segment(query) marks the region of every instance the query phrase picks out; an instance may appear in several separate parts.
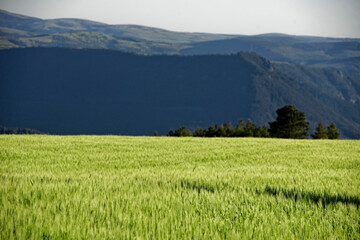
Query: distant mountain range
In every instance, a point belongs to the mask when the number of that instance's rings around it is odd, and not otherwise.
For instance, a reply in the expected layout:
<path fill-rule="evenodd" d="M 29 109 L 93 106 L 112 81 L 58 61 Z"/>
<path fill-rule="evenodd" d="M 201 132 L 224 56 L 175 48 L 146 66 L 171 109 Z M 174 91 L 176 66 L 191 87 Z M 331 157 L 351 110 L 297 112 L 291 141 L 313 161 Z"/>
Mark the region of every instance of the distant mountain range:
<path fill-rule="evenodd" d="M 160 29 L 134 25 L 111 25 L 90 21 L 78 19 L 60 19 L 46 20 L 10 13 L 6 11 L 0 10 L 0 48 L 29 47 L 58 47 L 81 48 L 110 49 L 145 54 L 179 53 L 181 49 L 190 47 L 190 44 L 203 41 L 210 41 L 230 38 L 235 36 L 228 35 L 197 33 L 187 33 L 173 32 Z"/>
<path fill-rule="evenodd" d="M 257 124 L 265 124 L 274 119 L 276 109 L 285 104 L 293 104 L 306 113 L 313 126 L 319 121 L 326 123 L 335 122 L 341 131 L 343 137 L 360 139 L 360 39 L 345 39 L 268 34 L 252 36 L 173 32 L 154 28 L 132 25 L 111 25 L 79 19 L 63 19 L 45 20 L 15 14 L 0 10 L 0 50 L 0 83 L 0 125 L 11 127 L 35 128 L 45 132 L 63 134 L 115 134 L 148 135 L 157 130 L 163 134 L 170 129 L 185 125 L 191 127 L 204 127 L 216 122 L 237 121 L 241 118 L 250 118 Z"/>
<path fill-rule="evenodd" d="M 253 51 L 263 56 L 272 61 L 296 63 L 302 65 L 314 67 L 329 68 L 334 67 L 346 72 L 356 78 L 360 80 L 360 39 L 339 39 L 311 37 L 301 37 L 285 35 L 271 35 L 245 36 L 229 39 L 194 43 L 188 48 L 180 50 L 180 54 L 229 54 L 241 51 Z"/>
<path fill-rule="evenodd" d="M 81 49 L 110 49 L 147 55 L 158 54 L 173 54 L 190 55 L 213 54 L 232 54 L 241 51 L 255 52 L 271 61 L 289 62 L 308 66 L 326 68 L 337 68 L 360 80 L 360 39 L 315 37 L 309 36 L 294 36 L 282 34 L 265 34 L 252 36 L 198 33 L 173 32 L 155 28 L 133 25 L 112 25 L 80 19 L 58 19 L 46 20 L 15 14 L 0 9 L 0 49 L 24 47 L 61 47 Z"/>

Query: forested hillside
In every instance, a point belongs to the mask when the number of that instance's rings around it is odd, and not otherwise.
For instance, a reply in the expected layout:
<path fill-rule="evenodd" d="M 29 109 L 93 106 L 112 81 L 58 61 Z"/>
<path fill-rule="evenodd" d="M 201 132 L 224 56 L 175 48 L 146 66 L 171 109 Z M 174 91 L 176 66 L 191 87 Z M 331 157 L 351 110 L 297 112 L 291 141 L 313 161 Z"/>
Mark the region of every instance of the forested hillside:
<path fill-rule="evenodd" d="M 192 128 L 208 126 L 213 123 L 236 122 L 241 118 L 245 119 L 250 118 L 258 125 L 274 120 L 276 109 L 286 104 L 294 104 L 302 111 L 306 112 L 307 119 L 312 123 L 313 129 L 318 120 L 326 123 L 333 122 L 337 125 L 343 137 L 360 138 L 359 128 L 352 115 L 339 114 L 330 106 L 324 104 L 296 81 L 280 71 L 265 59 L 255 54 L 243 53 L 232 55 L 174 56 L 142 56 L 106 50 L 82 50 L 47 48 L 31 48 L 4 50 L 0 51 L 0 126 L 32 128 L 53 134 L 106 134 L 151 135 L 156 130 L 161 134 L 166 134 L 169 129 L 184 125 Z"/>

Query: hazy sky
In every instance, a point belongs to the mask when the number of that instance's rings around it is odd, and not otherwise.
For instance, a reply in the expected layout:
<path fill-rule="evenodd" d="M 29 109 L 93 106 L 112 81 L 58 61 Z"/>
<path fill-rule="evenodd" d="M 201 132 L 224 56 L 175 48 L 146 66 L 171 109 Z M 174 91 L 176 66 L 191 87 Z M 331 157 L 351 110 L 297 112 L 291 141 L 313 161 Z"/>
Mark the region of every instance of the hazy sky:
<path fill-rule="evenodd" d="M 228 0 L 0 0 L 0 8 L 5 10 L 46 19 L 57 18 L 82 18 L 112 24 L 136 24 L 162 28 L 177 31 L 202 32 L 237 34 L 254 34 L 274 32 L 301 35 L 310 35 L 340 37 L 355 37 L 360 38 L 360 0 Z"/>

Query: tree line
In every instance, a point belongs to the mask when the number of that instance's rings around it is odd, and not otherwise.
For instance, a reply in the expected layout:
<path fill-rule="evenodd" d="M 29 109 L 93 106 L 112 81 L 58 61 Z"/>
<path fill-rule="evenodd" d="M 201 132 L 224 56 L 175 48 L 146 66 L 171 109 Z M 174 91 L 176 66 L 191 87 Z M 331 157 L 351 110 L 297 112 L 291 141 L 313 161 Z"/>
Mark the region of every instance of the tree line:
<path fill-rule="evenodd" d="M 212 125 L 205 129 L 199 128 L 192 132 L 184 126 L 179 127 L 178 129 L 169 131 L 168 136 L 176 136 L 181 137 L 185 136 L 202 137 L 263 137 L 305 139 L 309 137 L 308 131 L 310 130 L 309 123 L 305 117 L 305 113 L 300 111 L 293 105 L 286 105 L 276 111 L 277 117 L 275 121 L 269 123 L 269 127 L 265 126 L 256 126 L 249 118 L 246 123 L 242 120 L 239 121 L 237 125 L 233 128 L 230 122 L 219 125 Z M 324 126 L 321 121 L 319 122 L 314 134 L 310 136 L 315 139 L 339 139 L 340 134 L 334 123 L 332 123 L 328 126 Z M 154 135 L 158 135 L 156 131 Z"/>
<path fill-rule="evenodd" d="M 35 129 L 23 128 L 12 128 L 1 126 L 0 127 L 0 134 L 46 134 L 40 131 Z"/>
<path fill-rule="evenodd" d="M 267 128 L 263 126 L 256 127 L 249 118 L 246 123 L 241 119 L 238 123 L 233 129 L 231 123 L 226 123 L 219 125 L 212 125 L 206 129 L 197 128 L 194 132 L 192 132 L 183 126 L 174 131 L 172 130 L 169 131 L 168 136 L 183 136 L 206 137 L 271 137 Z"/>

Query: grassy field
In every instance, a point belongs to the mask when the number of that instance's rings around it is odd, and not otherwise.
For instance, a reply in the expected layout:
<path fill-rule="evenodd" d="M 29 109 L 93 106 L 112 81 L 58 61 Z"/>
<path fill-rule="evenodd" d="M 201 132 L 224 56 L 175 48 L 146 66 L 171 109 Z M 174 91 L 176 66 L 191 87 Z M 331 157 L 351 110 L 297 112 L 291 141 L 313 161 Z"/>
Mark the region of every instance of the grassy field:
<path fill-rule="evenodd" d="M 360 141 L 341 140 L 337 141 L 290 140 L 240 138 L 236 139 L 210 138 L 128 137 L 104 136 L 14 136 L 0 136 L 0 239 L 250 239 L 360 239 Z"/>

